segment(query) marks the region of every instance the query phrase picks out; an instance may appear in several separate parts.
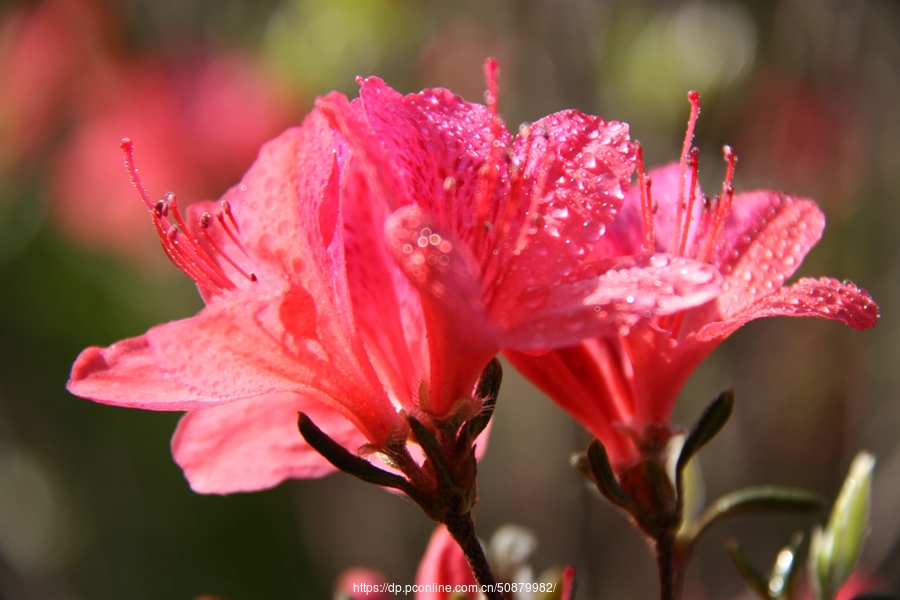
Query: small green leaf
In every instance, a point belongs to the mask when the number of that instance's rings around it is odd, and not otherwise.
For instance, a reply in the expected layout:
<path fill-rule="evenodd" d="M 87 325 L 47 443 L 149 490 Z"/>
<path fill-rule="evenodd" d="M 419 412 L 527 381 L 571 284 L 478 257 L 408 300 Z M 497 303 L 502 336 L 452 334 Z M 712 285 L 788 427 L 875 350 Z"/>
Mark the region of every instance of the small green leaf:
<path fill-rule="evenodd" d="M 483 405 L 480 413 L 469 421 L 467 426 L 472 439 L 477 438 L 487 425 L 492 417 L 502 380 L 502 365 L 495 356 L 483 371 L 476 388 L 476 396 L 483 399 Z"/>
<path fill-rule="evenodd" d="M 692 546 L 700 536 L 713 524 L 724 518 L 749 512 L 778 511 L 815 512 L 823 507 L 823 500 L 816 494 L 801 489 L 776 486 L 757 486 L 742 489 L 728 494 L 718 499 L 706 509 L 698 520 L 688 525 L 679 536 L 679 540 L 688 547 Z"/>
<path fill-rule="evenodd" d="M 732 561 L 737 569 L 753 592 L 758 596 L 764 600 L 771 600 L 769 593 L 769 587 L 765 578 L 750 561 L 740 544 L 735 540 L 729 540 L 726 544 L 726 548 Z"/>
<path fill-rule="evenodd" d="M 601 442 L 595 439 L 589 446 L 587 455 L 591 473 L 599 490 L 610 502 L 626 509 L 632 506 L 634 502 L 618 484 L 609 461 L 605 448 Z"/>
<path fill-rule="evenodd" d="M 778 555 L 770 577 L 768 587 L 770 596 L 779 600 L 790 600 L 794 580 L 797 572 L 803 570 L 797 568 L 801 564 L 800 556 L 805 538 L 803 531 L 798 531 L 793 536 L 790 544 L 782 549 Z"/>
<path fill-rule="evenodd" d="M 354 455 L 319 429 L 307 415 L 301 412 L 298 419 L 298 426 L 302 436 L 308 444 L 340 471 L 347 473 L 365 481 L 379 486 L 394 488 L 405 492 L 412 497 L 411 487 L 405 479 L 399 476 L 380 469 L 361 457 Z"/>
<path fill-rule="evenodd" d="M 860 452 L 855 458 L 832 510 L 825 530 L 815 537 L 810 556 L 817 596 L 821 600 L 831 600 L 856 567 L 869 527 L 872 475 L 876 458 L 865 452 Z"/>
<path fill-rule="evenodd" d="M 683 511 L 683 472 L 692 457 L 718 433 L 728 420 L 733 410 L 734 402 L 734 392 L 732 388 L 719 394 L 704 411 L 684 441 L 676 466 L 676 481 L 675 481 L 679 512 Z"/>

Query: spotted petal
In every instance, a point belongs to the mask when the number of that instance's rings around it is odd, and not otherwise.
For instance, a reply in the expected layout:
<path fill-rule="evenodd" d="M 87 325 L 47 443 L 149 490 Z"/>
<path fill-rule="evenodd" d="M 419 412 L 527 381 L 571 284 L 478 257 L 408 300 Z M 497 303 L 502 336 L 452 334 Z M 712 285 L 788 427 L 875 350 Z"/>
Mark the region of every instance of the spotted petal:
<path fill-rule="evenodd" d="M 749 321 L 769 316 L 816 317 L 841 322 L 857 330 L 862 330 L 875 326 L 879 317 L 879 309 L 867 292 L 851 283 L 843 283 L 830 278 L 813 279 L 805 278 L 794 284 L 766 297 L 752 305 L 742 312 L 726 320 L 708 324 L 692 336 L 699 341 L 723 339 Z"/>

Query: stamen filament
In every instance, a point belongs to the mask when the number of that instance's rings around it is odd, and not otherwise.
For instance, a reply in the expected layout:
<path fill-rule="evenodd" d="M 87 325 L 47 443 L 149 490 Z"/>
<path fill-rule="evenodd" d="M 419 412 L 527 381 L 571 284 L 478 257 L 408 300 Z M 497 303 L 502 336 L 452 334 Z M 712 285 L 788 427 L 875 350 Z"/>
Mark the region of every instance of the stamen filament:
<path fill-rule="evenodd" d="M 220 255 L 234 268 L 243 276 L 250 281 L 255 282 L 257 281 L 257 277 L 251 272 L 249 274 L 243 269 L 229 256 L 218 246 L 208 231 L 210 223 L 210 217 L 209 213 L 203 213 L 200 223 L 201 223 L 201 233 L 206 241 Z"/>
<path fill-rule="evenodd" d="M 688 99 L 691 104 L 691 110 L 687 128 L 683 144 L 680 162 L 680 168 L 679 190 L 677 204 L 676 226 L 680 227 L 683 221 L 684 201 L 684 190 L 685 180 L 687 175 L 688 157 L 693 139 L 696 124 L 700 110 L 700 99 L 698 91 L 690 90 L 687 95 Z M 678 230 L 676 239 L 681 238 L 681 232 Z"/>
<path fill-rule="evenodd" d="M 696 193 L 699 165 L 699 150 L 695 147 L 690 150 L 689 162 L 691 171 L 690 189 L 689 198 L 683 224 L 680 224 L 681 238 L 678 247 L 677 254 L 683 256 L 685 255 L 686 248 L 692 219 L 693 207 L 696 197 Z"/>
<path fill-rule="evenodd" d="M 641 195 L 641 210 L 642 224 L 644 236 L 644 250 L 649 253 L 655 250 L 654 215 L 652 208 L 652 201 L 650 193 L 650 181 L 644 170 L 643 151 L 642 146 L 639 142 L 635 141 L 637 157 L 638 183 Z"/>
<path fill-rule="evenodd" d="M 149 194 L 139 177 L 134 162 L 133 141 L 128 137 L 122 139 L 120 146 L 124 154 L 126 168 L 130 176 L 133 185 L 137 190 L 140 196 L 149 209 L 153 211 L 156 205 L 151 199 Z"/>

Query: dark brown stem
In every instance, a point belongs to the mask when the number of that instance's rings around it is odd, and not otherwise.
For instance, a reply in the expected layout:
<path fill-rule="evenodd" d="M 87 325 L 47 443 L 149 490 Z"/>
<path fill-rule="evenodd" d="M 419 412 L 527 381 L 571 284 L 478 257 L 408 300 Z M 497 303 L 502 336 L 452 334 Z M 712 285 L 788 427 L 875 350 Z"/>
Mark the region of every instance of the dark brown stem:
<path fill-rule="evenodd" d="M 497 584 L 481 545 L 476 536 L 473 517 L 471 511 L 461 515 L 454 516 L 445 523 L 447 530 L 462 550 L 477 582 L 480 586 L 485 597 L 489 600 L 504 600 L 503 596 L 498 590 Z"/>
<path fill-rule="evenodd" d="M 660 600 L 677 600 L 680 596 L 680 591 L 677 582 L 681 580 L 677 575 L 676 571 L 675 556 L 675 539 L 673 535 L 666 533 L 656 539 L 656 554 L 660 586 Z"/>

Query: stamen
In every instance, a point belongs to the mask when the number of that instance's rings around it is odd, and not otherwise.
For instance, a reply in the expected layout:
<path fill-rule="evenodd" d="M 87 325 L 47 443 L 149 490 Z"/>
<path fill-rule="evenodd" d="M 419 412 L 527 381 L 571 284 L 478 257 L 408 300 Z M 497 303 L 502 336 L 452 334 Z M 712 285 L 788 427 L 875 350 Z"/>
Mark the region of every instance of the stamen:
<path fill-rule="evenodd" d="M 723 231 L 732 209 L 734 198 L 734 192 L 732 182 L 737 158 L 731 147 L 726 145 L 723 149 L 723 156 L 728 165 L 721 195 L 715 205 L 711 218 L 706 243 L 698 250 L 697 259 L 705 262 L 709 260 L 717 242 Z"/>
<path fill-rule="evenodd" d="M 165 253 L 172 263 L 199 285 L 213 293 L 235 289 L 235 285 L 216 262 L 191 234 L 178 208 L 176 196 L 171 192 L 166 194 L 165 199 L 153 202 L 138 175 L 134 159 L 133 142 L 125 137 L 120 146 L 125 156 L 125 165 L 130 177 L 142 200 L 151 212 L 151 218 Z M 247 273 L 242 269 L 216 245 L 207 231 L 210 220 L 208 213 L 200 218 L 201 231 L 213 249 L 224 257 L 238 272 L 251 281 L 258 280 L 253 273 Z M 237 223 L 227 202 L 223 202 L 223 211 L 227 214 L 236 230 Z M 247 253 L 226 225 L 225 230 L 240 249 Z M 169 222 L 170 213 L 176 224 Z M 224 213 L 220 219 L 224 223 Z"/>
<path fill-rule="evenodd" d="M 502 154 L 504 150 L 502 142 L 504 127 L 503 122 L 498 113 L 498 88 L 497 79 L 499 71 L 497 59 L 490 58 L 485 61 L 484 70 L 487 88 L 485 98 L 491 117 L 491 146 L 488 162 L 479 169 L 479 184 L 476 199 L 476 213 L 479 224 L 489 223 L 489 214 L 496 183 L 499 179 L 498 174 Z M 475 232 L 474 248 L 477 256 L 484 251 L 485 230 L 479 226 Z"/>
<path fill-rule="evenodd" d="M 174 193 L 168 192 L 166 195 L 166 200 L 178 226 L 185 235 L 184 236 L 187 241 L 187 246 L 199 260 L 201 264 L 208 266 L 215 274 L 219 278 L 227 282 L 232 286 L 227 289 L 232 289 L 235 287 L 221 268 L 204 250 L 194 238 L 189 233 L 190 231 L 181 216 L 177 203 L 177 199 Z"/>
<path fill-rule="evenodd" d="M 684 199 L 684 187 L 687 174 L 688 158 L 694 135 L 695 127 L 700 110 L 700 98 L 698 92 L 692 90 L 688 92 L 687 97 L 691 105 L 691 111 L 683 144 L 680 162 L 680 173 L 676 223 L 680 227 L 683 221 Z"/>
<path fill-rule="evenodd" d="M 132 184 L 137 190 L 142 199 L 149 209 L 153 210 L 155 206 L 150 197 L 145 187 L 139 178 L 137 169 L 134 163 L 133 141 L 128 137 L 122 139 L 120 147 L 124 154 L 126 168 L 131 178 Z"/>
<path fill-rule="evenodd" d="M 236 232 L 240 233 L 239 227 L 237 222 L 232 212 L 230 204 L 227 200 L 222 200 L 221 205 L 222 209 L 227 216 L 234 227 Z"/>
<path fill-rule="evenodd" d="M 226 233 L 235 245 L 240 249 L 243 254 L 249 258 L 249 254 L 243 245 L 234 233 L 229 228 L 225 219 L 225 215 L 221 209 L 216 212 L 216 218 L 222 226 Z"/>
<path fill-rule="evenodd" d="M 205 239 L 215 251 L 225 259 L 234 268 L 243 276 L 251 282 L 257 282 L 258 280 L 254 273 L 248 273 L 245 271 L 218 246 L 208 231 L 211 222 L 211 218 L 209 212 L 204 212 L 201 216 L 200 224 L 201 226 L 201 232 Z"/>
<path fill-rule="evenodd" d="M 652 202 L 650 190 L 651 185 L 649 176 L 645 175 L 642 146 L 639 141 L 635 141 L 637 156 L 638 184 L 640 188 L 641 198 L 641 213 L 644 236 L 644 250 L 649 253 L 655 250 L 654 211 L 652 207 Z"/>
<path fill-rule="evenodd" d="M 695 147 L 690 150 L 689 163 L 691 171 L 690 189 L 689 198 L 683 224 L 680 224 L 681 236 L 677 253 L 684 257 L 692 219 L 693 207 L 696 197 L 696 191 L 699 167 L 699 150 Z"/>

